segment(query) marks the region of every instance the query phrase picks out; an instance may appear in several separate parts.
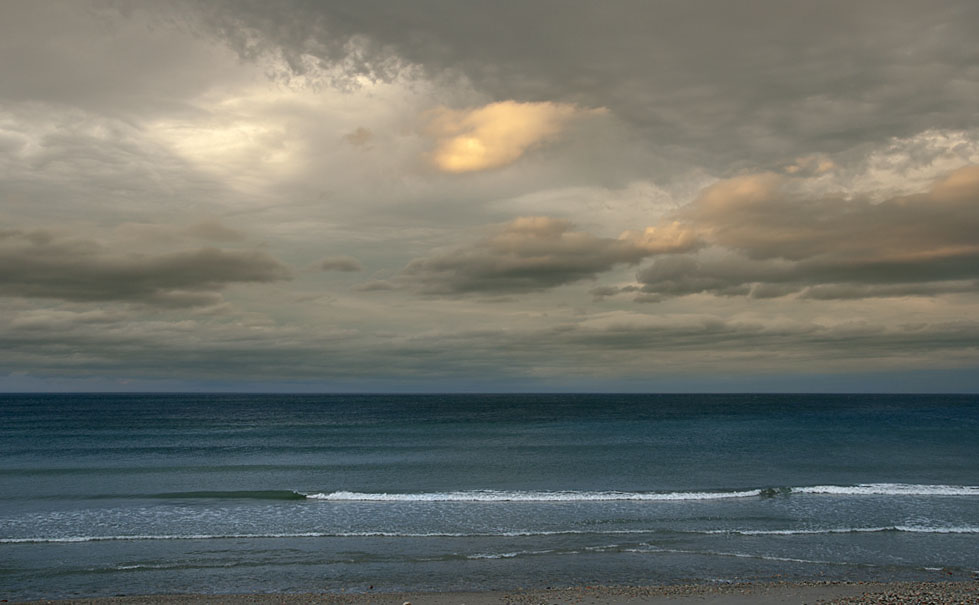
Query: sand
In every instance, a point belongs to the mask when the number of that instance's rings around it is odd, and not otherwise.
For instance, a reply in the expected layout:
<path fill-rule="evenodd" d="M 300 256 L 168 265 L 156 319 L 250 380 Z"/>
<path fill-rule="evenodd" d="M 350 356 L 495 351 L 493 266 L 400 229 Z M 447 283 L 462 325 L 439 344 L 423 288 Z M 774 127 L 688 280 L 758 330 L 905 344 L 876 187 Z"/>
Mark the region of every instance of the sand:
<path fill-rule="evenodd" d="M 713 585 L 597 587 L 589 586 L 548 590 L 520 590 L 477 592 L 404 593 L 310 594 L 177 595 L 128 596 L 31 602 L 61 605 L 304 605 L 313 603 L 331 605 L 495 605 L 614 605 L 702 604 L 723 605 L 819 604 L 855 605 L 860 604 L 914 605 L 933 604 L 979 604 L 979 581 L 966 582 L 909 582 L 875 583 L 809 582 L 760 583 Z"/>

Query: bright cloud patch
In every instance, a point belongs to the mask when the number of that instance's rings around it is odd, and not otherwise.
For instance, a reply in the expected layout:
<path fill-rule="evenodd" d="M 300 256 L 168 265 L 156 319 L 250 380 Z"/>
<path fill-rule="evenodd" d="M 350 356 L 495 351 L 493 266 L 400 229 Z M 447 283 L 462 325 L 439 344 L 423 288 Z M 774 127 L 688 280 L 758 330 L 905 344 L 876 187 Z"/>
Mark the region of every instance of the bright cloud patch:
<path fill-rule="evenodd" d="M 486 170 L 507 165 L 517 160 L 530 148 L 556 136 L 571 119 L 591 114 L 604 113 L 604 109 L 586 110 L 573 105 L 546 102 L 536 103 L 520 103 L 513 101 L 504 101 L 469 110 L 451 110 L 443 107 L 432 112 L 425 132 L 435 138 L 437 143 L 432 159 L 436 167 L 444 172 L 459 173 Z"/>

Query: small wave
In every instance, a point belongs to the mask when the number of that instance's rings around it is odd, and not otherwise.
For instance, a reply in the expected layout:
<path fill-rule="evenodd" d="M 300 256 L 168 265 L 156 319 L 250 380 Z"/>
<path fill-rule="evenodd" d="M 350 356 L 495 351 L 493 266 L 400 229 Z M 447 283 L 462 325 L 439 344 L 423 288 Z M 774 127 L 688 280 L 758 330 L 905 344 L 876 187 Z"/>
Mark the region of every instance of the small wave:
<path fill-rule="evenodd" d="M 896 526 L 894 529 L 901 532 L 922 533 L 958 534 L 972 534 L 979 533 L 979 527 L 931 527 L 909 526 Z"/>
<path fill-rule="evenodd" d="M 502 491 L 486 490 L 416 493 L 369 493 L 342 491 L 323 493 L 306 494 L 307 498 L 318 500 L 337 501 L 406 502 L 568 502 L 591 501 L 659 501 L 704 500 L 753 497 L 760 496 L 763 490 L 754 489 L 741 491 L 693 492 L 631 492 L 609 491 Z"/>
<path fill-rule="evenodd" d="M 349 532 L 319 532 L 240 534 L 182 534 L 138 535 L 83 536 L 6 538 L 0 538 L 0 544 L 64 543 L 118 541 L 173 540 L 261 539 L 290 538 L 462 538 L 485 537 L 534 537 L 572 535 L 604 535 L 649 534 L 657 533 L 658 530 L 640 530 L 614 530 L 602 531 L 580 530 L 560 530 L 544 531 L 522 530 L 491 532 L 399 532 L 377 531 Z"/>
<path fill-rule="evenodd" d="M 51 543 L 72 543 L 122 541 L 173 540 L 201 540 L 224 539 L 261 538 L 291 538 L 314 537 L 328 537 L 335 534 L 308 533 L 294 533 L 244 534 L 175 534 L 87 536 L 39 537 L 13 538 L 0 538 L 0 544 L 28 544 Z"/>
<path fill-rule="evenodd" d="M 520 551 L 500 553 L 479 553 L 466 556 L 466 559 L 475 560 L 481 560 L 506 559 L 527 556 L 531 556 L 549 554 L 553 554 L 557 552 L 553 550 L 534 550 L 532 551 Z"/>
<path fill-rule="evenodd" d="M 645 492 L 613 491 L 573 491 L 569 490 L 545 491 L 465 490 L 440 492 L 402 493 L 340 491 L 302 494 L 295 493 L 299 496 L 315 500 L 342 502 L 346 501 L 387 502 L 589 502 L 612 501 L 674 501 L 709 500 L 756 497 L 771 498 L 796 494 L 932 496 L 979 496 L 979 486 L 929 485 L 886 483 L 870 483 L 853 485 L 828 485 L 700 491 Z"/>
<path fill-rule="evenodd" d="M 830 485 L 824 485 L 805 487 L 795 487 L 791 488 L 792 493 L 813 494 L 849 495 L 897 495 L 920 496 L 979 496 L 979 486 L 935 485 L 903 484 L 897 483 L 874 483 L 848 486 Z"/>
<path fill-rule="evenodd" d="M 311 500 L 341 502 L 581 502 L 626 501 L 668 502 L 673 501 L 699 501 L 759 497 L 764 498 L 788 497 L 792 495 L 824 495 L 847 496 L 880 495 L 907 496 L 979 496 L 979 486 L 902 484 L 898 483 L 870 483 L 851 485 L 828 485 L 705 490 L 695 491 L 617 491 L 613 490 L 593 491 L 558 490 L 550 491 L 466 490 L 406 493 L 338 491 L 309 493 L 293 490 L 212 490 L 120 495 L 116 494 L 86 496 L 93 499 L 114 498 L 158 499 L 271 500 L 294 501 Z"/>
<path fill-rule="evenodd" d="M 267 533 L 245 534 L 238 533 L 220 534 L 166 534 L 40 537 L 0 538 L 0 544 L 82 543 L 87 542 L 176 540 L 265 539 L 304 538 L 502 538 L 537 537 L 582 535 L 649 535 L 663 533 L 762 536 L 820 535 L 896 532 L 942 534 L 979 534 L 979 526 L 883 526 L 878 527 L 805 529 L 744 530 L 734 529 L 702 530 L 682 530 L 657 528 L 612 530 L 517 530 L 490 532 L 407 532 L 383 531 Z"/>
<path fill-rule="evenodd" d="M 236 561 L 224 563 L 204 563 L 182 564 L 178 563 L 166 564 L 141 564 L 119 565 L 113 568 L 116 571 L 169 570 L 185 570 L 230 568 L 247 565 Z"/>
<path fill-rule="evenodd" d="M 873 533 L 896 532 L 919 533 L 952 534 L 970 534 L 979 533 L 979 527 L 963 526 L 944 527 L 922 526 L 885 526 L 881 527 L 839 528 L 805 529 L 763 530 L 711 530 L 703 532 L 709 534 L 724 534 L 754 536 L 775 535 L 810 535 L 833 534 Z"/>
<path fill-rule="evenodd" d="M 307 496 L 299 492 L 288 490 L 238 490 L 236 491 L 195 491 L 162 493 L 144 497 L 167 499 L 247 499 L 270 500 L 305 500 Z"/>
<path fill-rule="evenodd" d="M 852 565 L 864 567 L 874 567 L 870 564 L 808 559 L 771 555 L 721 551 L 705 550 L 697 550 L 662 548 L 651 546 L 638 547 L 640 548 L 625 549 L 624 552 L 631 552 L 645 554 L 667 553 L 674 554 L 688 554 L 727 557 L 753 559 L 782 562 L 829 565 Z"/>

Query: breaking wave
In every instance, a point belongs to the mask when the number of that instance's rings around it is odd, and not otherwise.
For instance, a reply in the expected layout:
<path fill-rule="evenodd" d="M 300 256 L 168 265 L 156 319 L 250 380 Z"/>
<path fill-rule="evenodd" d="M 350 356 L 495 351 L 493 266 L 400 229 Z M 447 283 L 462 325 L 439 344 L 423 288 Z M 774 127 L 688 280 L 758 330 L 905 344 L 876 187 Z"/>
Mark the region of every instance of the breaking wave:
<path fill-rule="evenodd" d="M 759 489 L 738 491 L 696 492 L 631 492 L 609 491 L 505 491 L 483 490 L 421 493 L 368 493 L 344 491 L 308 494 L 307 498 L 319 500 L 336 501 L 409 502 L 568 502 L 591 501 L 649 501 L 704 500 L 751 497 L 758 497 L 763 491 Z"/>
<path fill-rule="evenodd" d="M 933 485 L 903 484 L 897 483 L 873 483 L 845 486 L 827 485 L 791 488 L 793 493 L 848 495 L 896 495 L 919 496 L 979 496 L 979 486 Z"/>
<path fill-rule="evenodd" d="M 479 490 L 416 493 L 381 493 L 342 491 L 303 494 L 308 499 L 330 501 L 413 502 L 560 502 L 599 501 L 662 501 L 707 500 L 756 497 L 775 497 L 796 494 L 928 496 L 979 496 L 979 486 L 927 485 L 886 483 L 873 483 L 846 486 L 833 485 L 705 491 L 644 492 L 610 491 L 513 491 Z"/>

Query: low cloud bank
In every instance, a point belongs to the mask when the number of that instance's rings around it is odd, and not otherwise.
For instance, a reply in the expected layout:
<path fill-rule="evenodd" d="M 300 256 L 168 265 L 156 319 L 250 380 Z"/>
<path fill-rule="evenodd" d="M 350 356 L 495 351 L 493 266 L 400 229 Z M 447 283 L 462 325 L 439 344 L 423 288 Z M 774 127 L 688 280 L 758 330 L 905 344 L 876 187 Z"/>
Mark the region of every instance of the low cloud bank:
<path fill-rule="evenodd" d="M 0 230 L 0 295 L 17 297 L 50 298 L 76 302 L 95 301 L 122 301 L 166 307 L 189 307 L 220 303 L 220 290 L 233 283 L 266 283 L 290 279 L 290 270 L 263 250 L 224 250 L 211 247 L 154 255 L 114 252 L 94 241 L 69 237 L 45 230 Z"/>
<path fill-rule="evenodd" d="M 619 264 L 635 264 L 652 255 L 690 251 L 699 245 L 692 233 L 675 223 L 638 231 L 626 231 L 617 238 L 604 238 L 574 230 L 571 221 L 547 217 L 521 217 L 498 228 L 496 232 L 467 246 L 413 261 L 405 268 L 404 277 L 418 285 L 421 291 L 428 294 L 519 293 L 537 291 L 591 278 Z"/>

